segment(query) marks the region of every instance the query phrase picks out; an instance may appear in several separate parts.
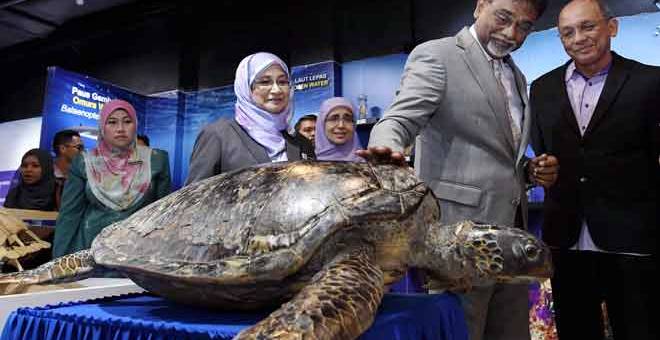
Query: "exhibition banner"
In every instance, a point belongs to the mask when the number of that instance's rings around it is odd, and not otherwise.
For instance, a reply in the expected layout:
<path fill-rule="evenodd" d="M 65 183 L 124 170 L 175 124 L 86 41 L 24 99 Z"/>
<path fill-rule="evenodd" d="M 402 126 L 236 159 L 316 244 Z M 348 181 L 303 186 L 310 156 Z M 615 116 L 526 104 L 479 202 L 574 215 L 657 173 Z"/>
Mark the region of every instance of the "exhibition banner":
<path fill-rule="evenodd" d="M 356 109 L 361 112 L 362 119 L 366 118 L 379 119 L 391 104 L 399 88 L 401 77 L 407 58 L 407 54 L 393 54 L 389 55 L 369 58 L 347 62 L 342 64 L 342 78 L 341 83 L 342 95 L 352 102 Z"/>
<path fill-rule="evenodd" d="M 113 99 L 122 99 L 131 103 L 136 109 L 139 122 L 144 121 L 145 111 L 145 101 L 146 97 L 103 81 L 56 67 L 49 67 L 45 94 L 41 136 L 39 146 L 45 150 L 52 150 L 52 140 L 56 132 L 66 129 L 79 131 L 86 148 L 95 148 L 98 134 L 98 125 L 99 113 L 104 104 Z M 142 132 L 142 126 L 138 123 L 138 129 Z"/>
<path fill-rule="evenodd" d="M 236 99 L 233 86 L 225 86 L 216 88 L 191 92 L 186 92 L 179 96 L 183 103 L 183 115 L 185 118 L 183 122 L 183 131 L 181 140 L 180 165 L 180 176 L 179 180 L 181 185 L 184 183 L 188 173 L 189 162 L 197 136 L 203 127 L 221 118 L 233 119 Z"/>
<path fill-rule="evenodd" d="M 178 91 L 173 96 L 153 96 L 145 97 L 145 113 L 144 118 L 140 121 L 141 133 L 147 136 L 150 141 L 150 147 L 168 152 L 171 176 L 173 188 L 179 188 L 182 184 L 180 178 L 180 167 L 176 157 L 180 152 L 179 148 L 183 121 L 183 117 L 179 114 L 180 110 L 179 105 L 180 103 Z"/>
<path fill-rule="evenodd" d="M 71 129 L 79 132 L 86 149 L 95 148 L 98 135 L 98 124 L 99 114 L 104 104 L 113 99 L 122 99 L 131 103 L 136 109 L 138 120 L 138 133 L 147 135 L 151 143 L 151 147 L 160 149 L 168 152 L 171 172 L 175 189 L 180 187 L 180 172 L 174 156 L 177 150 L 177 132 L 182 124 L 182 118 L 179 114 L 178 99 L 176 94 L 172 97 L 163 96 L 147 97 L 104 81 L 56 67 L 48 67 L 48 73 L 41 133 L 40 148 L 52 151 L 52 141 L 55 134 L 60 130 Z"/>
<path fill-rule="evenodd" d="M 305 115 L 312 114 L 317 115 L 321 104 L 324 100 L 341 94 L 341 81 L 339 64 L 333 61 L 326 61 L 318 63 L 293 67 L 291 71 L 292 81 L 294 88 L 294 114 L 290 122 L 291 126 L 295 125 L 299 118 Z"/>

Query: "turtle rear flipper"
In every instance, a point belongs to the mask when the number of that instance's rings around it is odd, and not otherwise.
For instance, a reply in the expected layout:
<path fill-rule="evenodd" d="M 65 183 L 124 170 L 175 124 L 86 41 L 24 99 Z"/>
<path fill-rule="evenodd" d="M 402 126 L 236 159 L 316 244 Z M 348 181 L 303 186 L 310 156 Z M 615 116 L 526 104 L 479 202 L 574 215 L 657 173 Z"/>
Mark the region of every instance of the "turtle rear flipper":
<path fill-rule="evenodd" d="M 20 272 L 4 274 L 0 274 L 0 295 L 14 294 L 21 291 L 24 287 L 35 284 L 63 282 L 67 282 L 79 280 L 88 277 L 98 269 L 90 250 L 83 250 L 78 252 L 57 258 L 34 269 Z"/>
<path fill-rule="evenodd" d="M 340 255 L 315 276 L 310 283 L 293 298 L 263 320 L 238 334 L 233 340 L 262 339 L 355 339 L 369 327 L 372 323 L 383 295 L 383 271 L 373 262 L 372 253 L 365 247 Z"/>

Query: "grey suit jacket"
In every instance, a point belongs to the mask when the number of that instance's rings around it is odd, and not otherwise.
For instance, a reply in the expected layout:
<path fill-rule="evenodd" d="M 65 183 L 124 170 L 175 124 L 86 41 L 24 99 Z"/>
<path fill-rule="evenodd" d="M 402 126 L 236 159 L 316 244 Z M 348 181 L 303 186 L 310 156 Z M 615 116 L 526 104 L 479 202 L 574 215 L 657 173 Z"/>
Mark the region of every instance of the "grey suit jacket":
<path fill-rule="evenodd" d="M 526 82 L 520 70 L 510 61 L 524 108 L 521 140 L 519 148 L 515 148 L 506 110 L 506 99 L 494 75 L 492 68 L 478 42 L 473 37 L 465 27 L 456 36 L 427 42 L 416 47 L 411 53 L 405 66 L 400 89 L 393 103 L 372 131 L 369 146 L 387 146 L 398 152 L 416 140 L 415 168 L 419 177 L 427 183 L 438 199 L 441 209 L 441 222 L 452 223 L 465 219 L 510 226 L 514 225 L 516 210 L 520 203 L 523 216 L 523 225 L 527 225 L 524 159 L 524 152 L 529 140 L 530 122 Z"/>
<path fill-rule="evenodd" d="M 248 135 L 235 120 L 222 118 L 204 127 L 197 137 L 190 160 L 189 173 L 185 185 L 222 173 L 253 165 L 271 162 L 266 150 Z M 287 141 L 286 150 L 288 160 L 300 160 L 300 147 Z"/>

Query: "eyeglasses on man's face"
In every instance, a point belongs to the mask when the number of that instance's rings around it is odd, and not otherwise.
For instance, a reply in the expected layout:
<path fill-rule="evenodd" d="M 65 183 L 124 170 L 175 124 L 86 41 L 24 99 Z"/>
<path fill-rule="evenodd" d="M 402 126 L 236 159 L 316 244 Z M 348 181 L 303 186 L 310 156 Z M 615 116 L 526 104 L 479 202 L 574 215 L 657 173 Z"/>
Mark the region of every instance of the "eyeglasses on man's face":
<path fill-rule="evenodd" d="M 513 14 L 508 11 L 504 10 L 499 10 L 494 13 L 495 22 L 498 26 L 507 28 L 513 25 L 516 30 L 522 35 L 526 36 L 534 30 L 533 24 L 531 21 L 516 19 Z"/>

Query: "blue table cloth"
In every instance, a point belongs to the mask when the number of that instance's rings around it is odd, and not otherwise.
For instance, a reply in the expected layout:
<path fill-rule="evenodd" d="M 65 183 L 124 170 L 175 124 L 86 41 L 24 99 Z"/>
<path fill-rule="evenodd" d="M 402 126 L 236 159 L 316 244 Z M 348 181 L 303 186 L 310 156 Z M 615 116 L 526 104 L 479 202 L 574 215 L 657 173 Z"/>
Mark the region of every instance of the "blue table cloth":
<path fill-rule="evenodd" d="M 409 268 L 405 276 L 400 280 L 391 285 L 388 292 L 395 293 L 426 293 L 429 291 L 424 287 L 425 277 L 424 271 L 420 270 L 416 268 Z"/>
<path fill-rule="evenodd" d="M 269 310 L 248 313 L 215 311 L 176 304 L 159 297 L 147 294 L 134 294 L 125 296 L 34 308 L 21 308 L 11 314 L 8 318 L 0 340 L 85 339 L 141 340 L 178 339 L 230 339 L 241 330 L 257 322 L 269 314 Z M 373 325 L 360 339 L 379 340 L 387 339 L 444 340 L 456 339 L 467 340 L 468 336 L 463 312 L 458 298 L 451 294 L 428 295 L 424 294 L 386 294 Z"/>

